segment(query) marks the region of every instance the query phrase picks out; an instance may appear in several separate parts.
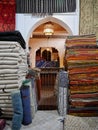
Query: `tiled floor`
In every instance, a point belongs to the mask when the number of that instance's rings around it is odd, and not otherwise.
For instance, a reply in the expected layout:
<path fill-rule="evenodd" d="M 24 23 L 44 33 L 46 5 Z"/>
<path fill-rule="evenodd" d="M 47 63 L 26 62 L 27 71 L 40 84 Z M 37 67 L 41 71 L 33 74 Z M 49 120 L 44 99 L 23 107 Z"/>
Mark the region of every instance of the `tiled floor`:
<path fill-rule="evenodd" d="M 35 114 L 35 118 L 32 120 L 32 124 L 31 124 L 27 126 L 23 126 L 23 124 L 21 130 L 62 130 L 62 123 L 60 121 L 61 117 L 58 115 L 57 111 L 53 111 L 55 110 L 51 111 L 39 111 Z M 10 130 L 12 129 L 8 126 L 7 125 L 5 130 Z"/>
<path fill-rule="evenodd" d="M 68 115 L 66 116 L 65 125 L 65 130 L 98 130 L 98 117 L 80 117 Z"/>
<path fill-rule="evenodd" d="M 23 126 L 23 124 L 20 130 L 63 130 L 63 127 L 61 121 L 60 123 L 60 119 L 61 119 L 63 118 L 59 116 L 57 112 L 58 111 L 54 111 L 55 110 L 51 111 L 39 111 L 35 114 L 35 118 L 33 119 L 32 124 L 31 124 L 27 126 Z M 67 115 L 65 121 L 65 130 L 98 130 L 98 117 L 79 117 L 75 116 Z M 12 129 L 8 126 L 6 126 L 5 130 L 10 130 Z"/>

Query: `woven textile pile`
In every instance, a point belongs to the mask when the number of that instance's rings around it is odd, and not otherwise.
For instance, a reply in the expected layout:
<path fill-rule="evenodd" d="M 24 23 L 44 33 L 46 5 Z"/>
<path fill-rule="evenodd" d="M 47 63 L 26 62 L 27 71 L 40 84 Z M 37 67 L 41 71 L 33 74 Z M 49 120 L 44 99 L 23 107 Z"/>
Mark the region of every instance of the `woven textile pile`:
<path fill-rule="evenodd" d="M 12 117 L 13 113 L 12 101 L 11 96 L 11 92 L 20 88 L 24 79 L 25 79 L 27 72 L 27 60 L 26 53 L 24 48 L 19 41 L 14 40 L 13 37 L 9 35 L 9 42 L 8 39 L 5 41 L 3 41 L 4 36 L 5 38 L 5 40 L 7 36 L 8 38 L 9 33 L 2 37 L 0 34 L 0 40 L 2 39 L 2 41 L 0 41 L 0 106 L 1 110 L 3 115 L 1 116 L 9 118 Z M 12 38 L 13 40 L 14 41 L 10 41 Z M 17 35 L 16 38 L 14 37 L 16 39 L 17 39 Z M 24 42 L 23 44 L 25 44 Z"/>
<path fill-rule="evenodd" d="M 98 115 L 98 47 L 96 44 L 96 36 L 92 34 L 92 35 L 73 36 L 69 36 L 66 41 L 66 52 L 65 56 L 67 68 L 69 80 L 69 113 L 84 116 L 91 116 Z"/>

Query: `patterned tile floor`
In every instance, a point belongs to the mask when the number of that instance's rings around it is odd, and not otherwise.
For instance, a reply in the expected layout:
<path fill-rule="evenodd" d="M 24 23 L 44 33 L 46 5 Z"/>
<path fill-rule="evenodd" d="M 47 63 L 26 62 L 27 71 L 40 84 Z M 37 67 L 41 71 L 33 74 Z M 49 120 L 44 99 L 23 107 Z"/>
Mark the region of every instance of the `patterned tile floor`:
<path fill-rule="evenodd" d="M 62 130 L 62 123 L 60 121 L 61 117 L 58 115 L 57 111 L 53 110 L 54 111 L 37 111 L 37 113 L 35 115 L 34 119 L 32 120 L 32 124 L 28 125 L 29 126 L 23 126 L 23 124 L 20 130 Z M 5 130 L 10 130 L 12 129 L 8 126 L 6 126 Z"/>
<path fill-rule="evenodd" d="M 80 117 L 68 115 L 66 116 L 65 125 L 65 130 L 98 130 L 98 117 Z"/>
<path fill-rule="evenodd" d="M 32 124 L 31 124 L 27 126 L 23 126 L 23 124 L 20 130 L 63 130 L 63 127 L 61 121 L 60 123 L 60 119 L 61 119 L 63 118 L 59 116 L 57 112 L 58 111 L 54 111 L 55 110 L 51 111 L 37 111 L 36 115 L 35 113 L 35 118 L 33 119 Z M 79 117 L 75 116 L 67 115 L 65 121 L 65 130 L 98 130 L 98 117 Z M 10 130 L 12 129 L 8 126 L 6 126 L 5 130 Z"/>

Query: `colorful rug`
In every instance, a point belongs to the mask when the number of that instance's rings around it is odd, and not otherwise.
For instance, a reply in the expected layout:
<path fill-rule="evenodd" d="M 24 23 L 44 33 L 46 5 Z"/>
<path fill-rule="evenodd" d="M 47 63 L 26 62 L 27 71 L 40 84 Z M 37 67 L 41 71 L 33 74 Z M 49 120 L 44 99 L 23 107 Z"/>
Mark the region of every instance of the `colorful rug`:
<path fill-rule="evenodd" d="M 5 0 L 0 0 L 0 32 L 10 31 L 14 31 L 15 29 L 15 19 L 16 7 L 15 0 L 9 0 L 11 1 Z"/>
<path fill-rule="evenodd" d="M 80 84 L 72 86 L 70 84 L 70 94 L 79 94 L 83 93 L 82 94 L 90 93 L 94 94 L 92 93 L 98 93 L 98 85 L 88 85 L 90 84 L 86 85 L 78 85 Z"/>
<path fill-rule="evenodd" d="M 95 116 L 95 112 L 97 116 L 98 114 L 98 99 L 98 77 L 98 48 L 96 42 L 96 36 L 92 34 L 90 35 L 73 36 L 69 36 L 66 41 L 66 46 L 65 59 L 68 73 L 69 81 L 69 108 L 68 113 L 73 113 L 76 115 L 81 114 L 79 115 L 85 116 L 87 113 L 91 115 Z M 81 111 L 80 109 L 81 107 Z"/>

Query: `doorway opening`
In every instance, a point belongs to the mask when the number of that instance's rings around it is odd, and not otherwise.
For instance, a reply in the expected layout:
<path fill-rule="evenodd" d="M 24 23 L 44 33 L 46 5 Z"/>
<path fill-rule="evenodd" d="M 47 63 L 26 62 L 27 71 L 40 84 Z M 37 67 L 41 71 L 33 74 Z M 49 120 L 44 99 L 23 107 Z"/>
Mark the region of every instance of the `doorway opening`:
<path fill-rule="evenodd" d="M 54 67 L 59 67 L 59 63 L 60 65 L 59 61 L 59 57 L 58 50 L 52 47 L 44 48 L 46 47 L 42 47 L 36 51 L 36 62 L 35 60 L 36 64 L 36 67 L 41 68 L 46 67 L 44 68 L 51 67 L 51 68 Z"/>
<path fill-rule="evenodd" d="M 58 69 L 56 68 L 41 68 L 40 77 L 41 84 L 40 91 L 40 99 L 38 103 L 38 109 L 41 110 L 56 110 L 57 108 L 57 92 L 56 79 L 58 71 Z"/>
<path fill-rule="evenodd" d="M 36 52 L 36 67 L 40 68 L 41 72 L 40 70 L 40 87 L 39 92 L 40 90 L 39 94 L 40 92 L 40 98 L 38 102 L 38 109 L 41 110 L 53 110 L 57 109 L 57 101 L 56 88 L 55 86 L 56 82 L 56 78 L 58 70 L 57 68 L 59 68 L 59 59 L 58 50 L 52 47 L 44 48 L 46 47 L 43 47 L 39 48 Z"/>
<path fill-rule="evenodd" d="M 38 102 L 38 109 L 41 110 L 50 110 L 57 109 L 57 101 L 58 91 L 56 85 L 56 78 L 60 67 L 63 67 L 63 59 L 65 50 L 64 45 L 65 47 L 65 40 L 68 35 L 73 33 L 72 32 L 71 29 L 64 23 L 60 20 L 56 18 L 50 17 L 48 17 L 44 19 L 35 24 L 33 31 L 30 38 L 29 44 L 32 49 L 32 54 L 31 59 L 32 63 L 32 67 L 36 67 L 40 69 L 41 70 L 40 73 L 39 85 L 38 92 L 40 94 Z M 50 22 L 52 23 L 54 32 L 52 36 L 47 38 L 47 37 L 43 32 L 45 25 L 46 22 Z"/>

